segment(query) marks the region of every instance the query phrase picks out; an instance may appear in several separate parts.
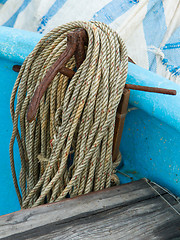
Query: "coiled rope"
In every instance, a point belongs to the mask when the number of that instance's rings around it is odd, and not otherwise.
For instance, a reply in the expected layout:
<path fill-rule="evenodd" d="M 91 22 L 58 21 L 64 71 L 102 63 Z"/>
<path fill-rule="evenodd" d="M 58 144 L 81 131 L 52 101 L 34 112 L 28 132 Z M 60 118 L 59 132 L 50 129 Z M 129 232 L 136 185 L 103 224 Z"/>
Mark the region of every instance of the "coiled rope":
<path fill-rule="evenodd" d="M 72 197 L 101 189 L 110 187 L 113 170 L 119 162 L 120 156 L 116 163 L 112 164 L 112 148 L 116 111 L 121 98 L 127 75 L 128 61 L 126 48 L 121 38 L 113 30 L 103 23 L 97 22 L 86 22 L 76 21 L 56 28 L 43 37 L 23 63 L 16 81 L 12 92 L 10 106 L 13 125 L 13 130 L 10 145 L 10 157 L 12 173 L 15 187 L 21 207 L 24 208 L 35 206 L 48 202 L 53 202 L 58 201 L 68 196 Z M 28 105 L 36 89 L 48 70 L 66 48 L 66 34 L 78 28 L 84 28 L 87 32 L 89 40 L 85 59 L 69 83 L 68 77 L 58 73 L 41 100 L 36 118 L 33 122 L 29 123 L 26 118 Z M 14 163 L 14 158 L 13 149 L 15 138 L 17 139 L 21 161 L 21 168 L 18 185 Z M 73 56 L 65 66 L 73 70 L 75 66 L 75 60 Z M 17 97 L 17 105 L 14 104 Z M 71 159 L 73 156 L 73 164 Z"/>

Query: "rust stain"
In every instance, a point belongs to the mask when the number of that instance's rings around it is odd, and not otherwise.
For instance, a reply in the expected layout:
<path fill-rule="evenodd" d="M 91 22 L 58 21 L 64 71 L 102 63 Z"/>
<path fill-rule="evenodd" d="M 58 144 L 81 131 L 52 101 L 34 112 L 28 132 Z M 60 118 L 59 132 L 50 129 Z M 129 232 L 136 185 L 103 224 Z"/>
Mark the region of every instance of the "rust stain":
<path fill-rule="evenodd" d="M 137 171 L 133 170 L 127 170 L 124 172 L 132 174 L 137 174 Z"/>

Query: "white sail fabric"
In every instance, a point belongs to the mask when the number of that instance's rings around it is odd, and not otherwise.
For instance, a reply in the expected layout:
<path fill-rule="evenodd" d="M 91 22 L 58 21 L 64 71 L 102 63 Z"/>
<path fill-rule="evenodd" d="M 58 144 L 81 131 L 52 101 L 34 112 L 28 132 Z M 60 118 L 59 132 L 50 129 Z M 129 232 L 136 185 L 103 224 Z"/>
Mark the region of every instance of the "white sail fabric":
<path fill-rule="evenodd" d="M 180 83 L 180 0 L 104 0 L 17 0 L 0 0 L 0 25 L 22 29 L 37 32 L 44 34 L 57 26 L 71 21 L 80 20 L 95 20 L 103 22 L 109 25 L 121 35 L 127 46 L 129 55 L 138 65 L 157 73 L 175 82 Z"/>

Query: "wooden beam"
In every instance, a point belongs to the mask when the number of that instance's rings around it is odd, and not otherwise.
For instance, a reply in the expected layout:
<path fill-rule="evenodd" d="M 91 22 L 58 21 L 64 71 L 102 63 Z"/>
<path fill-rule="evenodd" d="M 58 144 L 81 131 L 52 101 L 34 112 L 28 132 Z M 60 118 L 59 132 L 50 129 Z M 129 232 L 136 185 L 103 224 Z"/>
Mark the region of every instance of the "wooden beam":
<path fill-rule="evenodd" d="M 0 236 L 9 239 L 59 239 L 78 239 L 87 238 L 92 239 L 97 238 L 110 239 L 141 239 L 142 235 L 146 239 L 153 239 L 154 235 L 158 239 L 171 239 L 169 238 L 162 238 L 162 235 L 170 237 L 180 235 L 180 229 L 177 227 L 180 226 L 180 218 L 159 196 L 146 182 L 145 180 L 141 180 L 132 183 L 119 186 L 77 197 L 73 199 L 69 199 L 53 204 L 49 204 L 34 208 L 21 211 L 3 216 L 0 219 Z M 157 187 L 156 187 L 166 198 L 170 197 Z M 176 203 L 171 199 L 168 200 L 176 207 Z"/>

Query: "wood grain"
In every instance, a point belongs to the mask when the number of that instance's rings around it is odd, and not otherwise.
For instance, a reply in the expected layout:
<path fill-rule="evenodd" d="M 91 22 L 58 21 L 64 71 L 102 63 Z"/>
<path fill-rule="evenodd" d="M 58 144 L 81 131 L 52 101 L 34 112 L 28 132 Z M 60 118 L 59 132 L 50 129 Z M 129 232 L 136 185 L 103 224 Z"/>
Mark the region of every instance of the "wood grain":
<path fill-rule="evenodd" d="M 149 239 L 180 239 L 180 218 L 157 194 L 143 179 L 132 183 L 85 195 L 72 199 L 68 199 L 55 204 L 51 204 L 38 207 L 32 209 L 24 210 L 0 217 L 0 236 L 5 239 Z M 161 190 L 156 187 L 175 207 L 180 209 L 175 201 Z"/>

